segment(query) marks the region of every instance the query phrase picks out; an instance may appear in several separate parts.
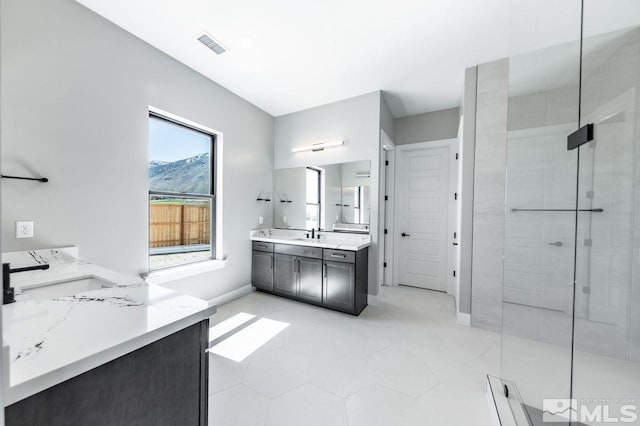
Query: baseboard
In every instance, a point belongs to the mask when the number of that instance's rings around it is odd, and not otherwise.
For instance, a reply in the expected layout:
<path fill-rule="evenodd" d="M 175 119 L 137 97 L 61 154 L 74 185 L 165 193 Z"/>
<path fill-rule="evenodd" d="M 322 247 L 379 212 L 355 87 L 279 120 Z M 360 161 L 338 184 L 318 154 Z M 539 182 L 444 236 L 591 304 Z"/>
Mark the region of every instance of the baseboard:
<path fill-rule="evenodd" d="M 250 293 L 255 290 L 251 284 L 249 284 L 221 295 L 212 299 L 208 300 L 209 306 L 219 306 L 232 301 Z"/>
<path fill-rule="evenodd" d="M 469 327 L 471 326 L 471 318 L 470 314 L 459 312 L 457 312 L 457 324 L 462 325 Z"/>

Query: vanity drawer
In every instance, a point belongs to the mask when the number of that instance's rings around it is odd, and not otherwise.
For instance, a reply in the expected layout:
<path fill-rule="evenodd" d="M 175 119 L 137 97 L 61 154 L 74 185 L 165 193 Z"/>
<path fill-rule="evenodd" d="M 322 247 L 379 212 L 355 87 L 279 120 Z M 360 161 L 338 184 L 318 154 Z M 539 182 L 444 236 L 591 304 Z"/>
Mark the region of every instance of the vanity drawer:
<path fill-rule="evenodd" d="M 274 244 L 272 243 L 257 241 L 253 241 L 253 249 L 254 251 L 258 251 L 273 252 L 274 248 Z"/>
<path fill-rule="evenodd" d="M 323 255 L 322 248 L 314 247 L 303 246 L 282 244 L 274 244 L 274 251 L 277 253 L 290 255 L 295 256 L 310 258 L 322 259 Z"/>
<path fill-rule="evenodd" d="M 356 252 L 352 251 L 340 250 L 328 249 L 324 249 L 323 256 L 324 260 L 340 262 L 351 263 L 355 263 L 355 258 Z"/>

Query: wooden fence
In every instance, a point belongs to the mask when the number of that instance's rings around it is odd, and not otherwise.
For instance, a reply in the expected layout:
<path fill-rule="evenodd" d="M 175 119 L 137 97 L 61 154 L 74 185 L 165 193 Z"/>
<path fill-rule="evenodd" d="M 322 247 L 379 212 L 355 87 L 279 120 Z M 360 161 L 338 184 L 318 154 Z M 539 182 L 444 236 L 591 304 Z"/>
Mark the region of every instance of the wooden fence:
<path fill-rule="evenodd" d="M 157 202 L 150 204 L 150 248 L 202 244 L 210 244 L 210 208 L 208 204 L 177 204 Z"/>

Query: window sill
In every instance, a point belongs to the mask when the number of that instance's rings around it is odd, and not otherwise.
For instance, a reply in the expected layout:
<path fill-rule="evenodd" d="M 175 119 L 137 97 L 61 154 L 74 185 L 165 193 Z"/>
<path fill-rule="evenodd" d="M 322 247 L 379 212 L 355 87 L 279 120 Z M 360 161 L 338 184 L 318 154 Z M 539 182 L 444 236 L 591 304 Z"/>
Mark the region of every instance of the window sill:
<path fill-rule="evenodd" d="M 226 260 L 213 259 L 196 263 L 178 266 L 160 270 L 152 271 L 142 276 L 145 281 L 150 284 L 161 284 L 174 281 L 185 278 L 217 270 L 222 269 L 226 266 Z"/>

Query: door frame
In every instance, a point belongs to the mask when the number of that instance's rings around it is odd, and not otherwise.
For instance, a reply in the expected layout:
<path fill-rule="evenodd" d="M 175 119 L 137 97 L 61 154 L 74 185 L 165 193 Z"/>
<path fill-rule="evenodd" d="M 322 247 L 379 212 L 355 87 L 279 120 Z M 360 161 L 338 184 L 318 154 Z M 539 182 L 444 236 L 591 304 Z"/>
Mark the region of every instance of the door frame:
<path fill-rule="evenodd" d="M 378 286 L 388 286 L 393 285 L 394 255 L 394 240 L 393 236 L 395 227 L 394 214 L 395 200 L 395 152 L 396 146 L 383 129 L 381 131 L 380 161 L 379 204 L 379 268 Z M 385 161 L 389 161 L 389 166 L 385 165 Z M 386 227 L 388 234 L 383 233 Z M 383 267 L 386 261 L 387 268 Z M 385 196 L 389 197 L 385 202 Z"/>
<path fill-rule="evenodd" d="M 396 146 L 396 159 L 399 158 L 401 153 L 417 149 L 432 148 L 449 148 L 449 184 L 448 193 L 450 193 L 448 211 L 448 240 L 453 241 L 453 234 L 455 231 L 459 237 L 459 230 L 457 229 L 457 212 L 456 203 L 459 203 L 461 199 L 458 189 L 458 174 L 459 163 L 456 159 L 456 155 L 458 148 L 458 138 L 447 139 L 416 143 Z M 449 272 L 446 284 L 447 294 L 455 296 L 456 287 L 456 282 L 452 275 L 453 271 L 456 270 L 457 259 L 455 250 L 451 250 L 451 244 L 448 242 L 446 265 Z M 394 251 L 393 262 L 393 286 L 399 286 L 399 260 Z M 394 193 L 399 193 L 399 188 L 400 180 L 397 175 L 397 167 L 396 169 Z M 393 237 L 394 247 L 398 247 L 400 243 L 400 237 L 395 231 Z M 393 230 L 399 229 L 398 217 L 394 217 L 394 223 Z M 458 192 L 457 201 L 453 199 L 456 192 Z M 393 202 L 395 211 L 396 198 L 394 198 Z"/>

